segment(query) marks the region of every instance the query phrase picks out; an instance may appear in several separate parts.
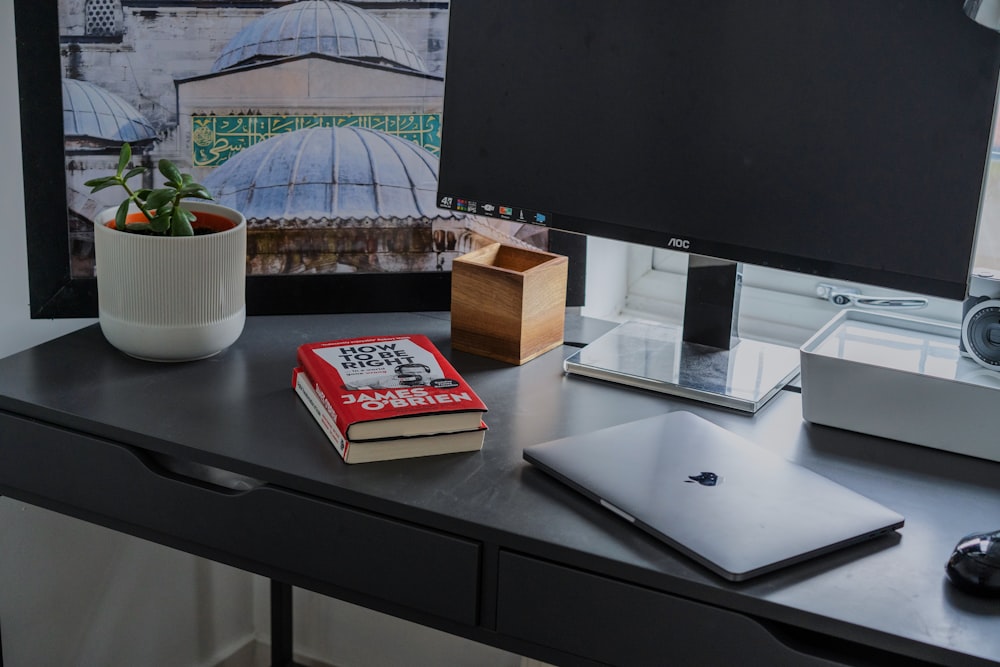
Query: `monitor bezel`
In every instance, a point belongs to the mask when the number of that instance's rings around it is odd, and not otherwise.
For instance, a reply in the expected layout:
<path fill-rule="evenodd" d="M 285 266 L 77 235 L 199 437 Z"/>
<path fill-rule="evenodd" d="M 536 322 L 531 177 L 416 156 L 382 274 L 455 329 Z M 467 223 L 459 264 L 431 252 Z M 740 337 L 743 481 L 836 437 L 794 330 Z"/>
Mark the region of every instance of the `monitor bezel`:
<path fill-rule="evenodd" d="M 968 255 L 962 272 L 956 267 L 948 277 L 890 270 L 842 260 L 832 261 L 803 253 L 795 254 L 698 237 L 671 228 L 652 229 L 646 224 L 629 225 L 610 219 L 587 218 L 554 209 L 558 202 L 536 201 L 518 201 L 517 194 L 492 187 L 475 184 L 469 187 L 458 182 L 468 184 L 468 168 L 452 168 L 450 147 L 453 141 L 445 129 L 442 140 L 441 180 L 439 184 L 439 202 L 446 198 L 497 203 L 501 201 L 517 210 L 542 211 L 547 227 L 583 234 L 749 264 L 823 278 L 851 282 L 954 300 L 965 298 L 969 277 L 973 267 L 978 230 L 982 213 L 993 134 L 983 143 L 981 154 L 982 173 L 978 185 L 979 196 L 975 204 L 974 228 L 968 227 L 970 239 L 963 238 L 962 253 L 966 253 L 964 244 L 968 239 Z M 519 99 L 515 92 L 506 89 L 494 91 L 502 100 Z M 445 77 L 445 109 L 449 108 L 449 97 L 454 89 Z M 998 86 L 993 82 L 993 108 L 995 114 Z M 544 28 L 533 26 L 531 35 L 547 34 Z M 490 146 L 477 145 L 481 154 L 492 153 Z M 963 212 L 972 208 L 973 202 L 969 199 Z M 906 244 L 906 237 L 900 237 L 900 246 Z M 991 123 L 988 130 L 992 133 L 995 125 Z M 497 214 L 499 219 L 512 219 Z M 487 81 L 490 75 L 481 74 Z M 505 32 L 498 28 L 499 35 Z M 552 164 L 546 167 L 551 172 Z"/>

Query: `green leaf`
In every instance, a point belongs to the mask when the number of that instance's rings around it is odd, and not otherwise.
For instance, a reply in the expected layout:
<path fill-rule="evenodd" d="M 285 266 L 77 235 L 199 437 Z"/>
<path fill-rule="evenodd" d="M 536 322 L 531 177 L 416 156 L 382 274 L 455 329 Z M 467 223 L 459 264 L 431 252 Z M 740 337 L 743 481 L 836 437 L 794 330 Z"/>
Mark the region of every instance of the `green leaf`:
<path fill-rule="evenodd" d="M 91 185 L 91 194 L 107 188 L 118 186 L 120 184 L 113 178 L 105 180 L 97 179 L 93 181 L 88 181 L 85 185 Z M 100 181 L 102 182 L 95 182 Z"/>
<path fill-rule="evenodd" d="M 122 180 L 126 181 L 130 179 L 147 171 L 146 167 L 136 167 L 131 169 L 128 173 L 124 175 Z"/>
<path fill-rule="evenodd" d="M 127 142 L 122 145 L 120 152 L 117 170 L 117 174 L 120 176 L 125 170 L 132 157 L 131 145 Z"/>
<path fill-rule="evenodd" d="M 108 184 L 113 185 L 117 183 L 116 176 L 106 176 L 92 179 L 85 181 L 84 185 L 88 187 L 96 187 L 101 185 Z"/>
<path fill-rule="evenodd" d="M 203 199 L 213 199 L 212 195 L 209 192 L 206 187 L 200 184 L 192 182 L 191 184 L 181 189 L 180 192 L 183 197 L 191 197 Z"/>
<path fill-rule="evenodd" d="M 171 224 L 171 211 L 169 208 L 165 208 L 157 213 L 150 222 L 150 228 L 154 231 L 161 234 L 167 232 Z"/>
<path fill-rule="evenodd" d="M 177 188 L 183 183 L 183 176 L 177 167 L 167 159 L 164 158 L 159 160 L 158 164 L 160 173 Z"/>
<path fill-rule="evenodd" d="M 171 235 L 176 236 L 194 236 L 192 224 L 195 216 L 185 209 L 180 207 L 176 207 L 173 212 L 171 227 Z"/>
<path fill-rule="evenodd" d="M 115 218 L 116 228 L 121 231 L 127 231 L 127 226 L 126 222 L 129 209 L 130 201 L 126 199 L 119 206 L 116 212 Z"/>
<path fill-rule="evenodd" d="M 150 209 L 157 210 L 167 205 L 174 198 L 175 192 L 171 189 L 157 189 L 151 191 L 145 198 L 146 204 Z"/>

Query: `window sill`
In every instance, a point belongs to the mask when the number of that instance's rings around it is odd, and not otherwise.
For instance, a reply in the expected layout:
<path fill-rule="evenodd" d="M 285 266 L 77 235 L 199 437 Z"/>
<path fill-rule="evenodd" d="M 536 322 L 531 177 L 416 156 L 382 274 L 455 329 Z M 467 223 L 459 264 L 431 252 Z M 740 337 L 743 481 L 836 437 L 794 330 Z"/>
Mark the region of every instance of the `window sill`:
<path fill-rule="evenodd" d="M 815 295 L 816 285 L 826 280 L 811 276 L 803 276 L 748 266 L 744 272 L 744 284 L 741 295 L 739 327 L 740 335 L 749 338 L 798 347 L 843 309 Z M 638 319 L 681 324 L 684 309 L 685 275 L 672 271 L 650 269 L 644 272 L 634 271 L 619 319 Z M 961 302 L 932 299 L 929 308 L 898 310 L 886 309 L 882 311 L 942 322 L 958 323 L 961 318 Z M 861 287 L 866 293 L 880 293 L 878 289 Z"/>

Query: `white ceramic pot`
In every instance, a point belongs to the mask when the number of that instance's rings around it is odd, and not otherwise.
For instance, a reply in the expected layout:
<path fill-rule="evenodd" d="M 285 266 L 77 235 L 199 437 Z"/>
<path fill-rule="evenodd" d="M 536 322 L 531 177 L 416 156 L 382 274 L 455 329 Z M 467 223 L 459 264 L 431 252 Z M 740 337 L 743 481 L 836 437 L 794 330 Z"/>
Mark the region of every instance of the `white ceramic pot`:
<path fill-rule="evenodd" d="M 114 220 L 116 208 L 103 210 L 95 221 L 95 255 L 98 285 L 99 319 L 103 333 L 110 343 L 131 356 L 153 361 L 185 361 L 205 358 L 221 352 L 239 338 L 245 322 L 246 220 L 239 211 L 208 202 L 184 202 L 191 212 L 224 217 L 234 225 L 229 230 L 189 237 L 156 237 L 119 231 L 106 225 Z"/>

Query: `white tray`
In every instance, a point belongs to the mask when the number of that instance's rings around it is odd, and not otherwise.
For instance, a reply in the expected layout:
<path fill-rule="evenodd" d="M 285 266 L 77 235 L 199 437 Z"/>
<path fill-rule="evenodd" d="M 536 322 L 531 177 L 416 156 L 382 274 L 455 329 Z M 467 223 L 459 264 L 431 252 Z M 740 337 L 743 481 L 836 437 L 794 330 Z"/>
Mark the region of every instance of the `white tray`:
<path fill-rule="evenodd" d="M 1000 372 L 988 370 L 959 352 L 960 327 L 917 318 L 849 309 L 838 314 L 800 348 L 803 417 L 808 421 L 1000 462 L 1000 443 L 996 437 L 1000 406 Z"/>

